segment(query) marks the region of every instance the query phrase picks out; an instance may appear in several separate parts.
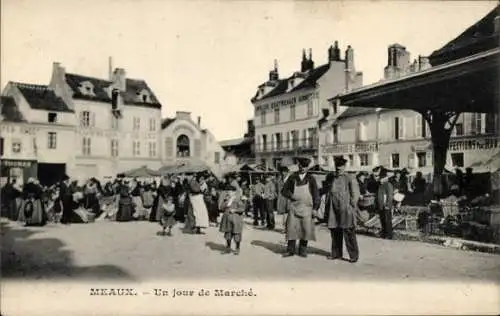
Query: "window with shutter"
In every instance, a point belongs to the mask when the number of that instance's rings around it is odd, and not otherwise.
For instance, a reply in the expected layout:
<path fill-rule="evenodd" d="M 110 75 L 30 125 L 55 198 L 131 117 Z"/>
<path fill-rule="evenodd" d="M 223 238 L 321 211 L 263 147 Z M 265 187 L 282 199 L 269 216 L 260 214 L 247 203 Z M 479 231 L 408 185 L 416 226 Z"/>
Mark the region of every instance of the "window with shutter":
<path fill-rule="evenodd" d="M 415 125 L 414 124 L 415 129 L 414 134 L 416 138 L 419 138 L 423 136 L 422 133 L 422 116 L 419 114 L 417 114 L 414 119 Z"/>
<path fill-rule="evenodd" d="M 92 112 L 91 115 L 91 127 L 95 127 L 96 125 L 96 117 L 94 112 Z"/>
<path fill-rule="evenodd" d="M 405 119 L 404 117 L 400 117 L 399 120 L 399 139 L 404 139 L 405 137 Z"/>

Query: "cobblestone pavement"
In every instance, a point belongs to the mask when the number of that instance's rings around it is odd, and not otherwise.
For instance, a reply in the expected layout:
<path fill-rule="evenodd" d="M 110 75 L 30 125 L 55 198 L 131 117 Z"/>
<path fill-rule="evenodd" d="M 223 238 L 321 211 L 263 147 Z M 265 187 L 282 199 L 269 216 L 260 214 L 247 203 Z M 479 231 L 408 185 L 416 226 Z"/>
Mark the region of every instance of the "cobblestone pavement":
<path fill-rule="evenodd" d="M 154 281 L 160 279 L 202 278 L 211 279 L 236 279 L 243 278 L 257 281 L 294 279 L 299 280 L 343 280 L 362 281 L 369 280 L 392 281 L 443 281 L 472 282 L 479 281 L 500 283 L 500 255 L 446 249 L 441 246 L 409 241 L 391 241 L 370 237 L 358 236 L 361 256 L 359 263 L 353 264 L 343 261 L 332 261 L 326 260 L 330 246 L 329 232 L 323 227 L 317 227 L 317 241 L 311 243 L 309 258 L 282 258 L 281 254 L 284 250 L 284 235 L 276 231 L 269 231 L 246 225 L 240 255 L 221 255 L 224 244 L 222 236 L 215 227 L 208 228 L 205 235 L 184 234 L 181 230 L 182 224 L 175 226 L 172 237 L 156 235 L 160 229 L 158 224 L 146 222 L 98 222 L 90 224 L 73 224 L 68 226 L 52 224 L 38 228 L 27 228 L 17 223 L 2 219 L 2 276 L 7 279 L 83 279 L 108 278 L 118 280 Z"/>

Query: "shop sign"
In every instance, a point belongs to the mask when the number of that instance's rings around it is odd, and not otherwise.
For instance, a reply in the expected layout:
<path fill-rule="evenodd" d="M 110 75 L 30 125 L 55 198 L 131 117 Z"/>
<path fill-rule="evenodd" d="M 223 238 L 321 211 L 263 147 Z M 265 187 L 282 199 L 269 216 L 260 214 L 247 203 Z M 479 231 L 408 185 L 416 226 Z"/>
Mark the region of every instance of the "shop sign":
<path fill-rule="evenodd" d="M 486 138 L 470 139 L 455 140 L 451 140 L 448 147 L 450 151 L 479 150 L 484 150 L 498 148 L 500 143 L 499 138 L 495 137 L 490 137 Z"/>
<path fill-rule="evenodd" d="M 276 101 L 269 103 L 257 106 L 256 109 L 258 111 L 266 111 L 270 109 L 274 109 L 291 105 L 302 102 L 307 101 L 311 98 L 318 98 L 319 94 L 317 93 L 310 93 L 296 97 L 293 97 L 281 100 Z"/>
<path fill-rule="evenodd" d="M 22 134 L 35 135 L 39 130 L 39 128 L 28 126 L 24 124 L 22 125 L 9 125 L 5 124 L 0 127 L 0 132 L 3 134 Z"/>
<path fill-rule="evenodd" d="M 1 161 L 0 159 L 0 163 L 2 167 L 22 168 L 29 168 L 37 161 L 27 160 L 14 160 L 2 159 Z"/>

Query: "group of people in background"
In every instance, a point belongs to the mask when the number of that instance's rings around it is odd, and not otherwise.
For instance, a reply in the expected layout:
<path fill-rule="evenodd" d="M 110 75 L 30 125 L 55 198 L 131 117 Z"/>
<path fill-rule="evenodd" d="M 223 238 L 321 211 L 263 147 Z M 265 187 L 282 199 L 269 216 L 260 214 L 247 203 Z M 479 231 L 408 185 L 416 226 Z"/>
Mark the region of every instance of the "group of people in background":
<path fill-rule="evenodd" d="M 293 160 L 286 158 L 279 165 L 279 174 L 242 176 L 234 173 L 219 180 L 206 172 L 193 175 L 174 175 L 161 178 L 158 184 L 153 179 L 141 181 L 120 175 L 103 185 L 95 177 L 85 181 L 73 181 L 66 175 L 59 184 L 48 187 L 42 186 L 35 178 L 30 178 L 22 188 L 15 179 L 7 183 L 2 189 L 2 208 L 10 219 L 20 221 L 30 226 L 43 226 L 49 221 L 65 224 L 90 222 L 94 219 L 106 219 L 122 222 L 137 220 L 146 220 L 159 223 L 162 228 L 162 235 L 172 236 L 172 226 L 179 222 L 184 223 L 184 232 L 203 234 L 208 227 L 218 227 L 227 243 L 224 253 L 231 253 L 233 240 L 235 244 L 234 253 L 239 255 L 245 217 L 249 217 L 254 226 L 261 226 L 266 229 L 276 230 L 275 213 L 283 216 L 283 230 L 288 245 L 284 257 L 300 256 L 307 257 L 309 243 L 316 240 L 315 230 L 318 223 L 325 223 L 331 234 L 331 254 L 328 259 L 342 259 L 344 241 L 349 256 L 346 260 L 353 263 L 359 260 L 359 251 L 355 229 L 357 224 L 367 219 L 360 215 L 360 211 L 369 208 L 380 216 L 381 238 L 393 239 L 392 214 L 405 200 L 424 204 L 429 185 L 419 171 L 410 183 L 407 170 L 395 171 L 391 177 L 388 169 L 379 166 L 370 173 L 360 172 L 355 177 L 345 171 L 346 160 L 341 157 L 335 159 L 336 171 L 328 174 L 320 186 L 314 176 L 308 172 L 309 160 L 303 159 Z M 452 195 L 458 195 L 466 189 L 466 177 L 458 177 L 458 183 L 450 189 Z"/>

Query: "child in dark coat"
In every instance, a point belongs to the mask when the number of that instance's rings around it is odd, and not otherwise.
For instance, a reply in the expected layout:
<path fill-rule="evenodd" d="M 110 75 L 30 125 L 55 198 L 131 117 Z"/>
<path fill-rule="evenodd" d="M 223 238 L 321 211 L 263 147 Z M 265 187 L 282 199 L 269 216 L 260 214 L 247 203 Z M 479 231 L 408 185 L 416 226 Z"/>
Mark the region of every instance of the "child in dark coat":
<path fill-rule="evenodd" d="M 233 186 L 229 186 L 227 195 L 225 196 L 222 209 L 224 213 L 221 220 L 220 228 L 220 232 L 224 233 L 224 237 L 227 244 L 226 248 L 223 252 L 223 254 L 227 254 L 231 253 L 231 245 L 233 238 L 236 244 L 235 255 L 239 255 L 240 251 L 240 244 L 242 239 L 244 206 L 241 200 L 241 196 L 238 192 L 237 188 Z"/>

